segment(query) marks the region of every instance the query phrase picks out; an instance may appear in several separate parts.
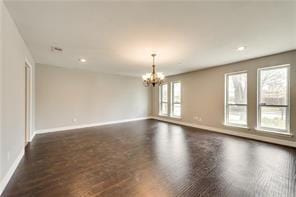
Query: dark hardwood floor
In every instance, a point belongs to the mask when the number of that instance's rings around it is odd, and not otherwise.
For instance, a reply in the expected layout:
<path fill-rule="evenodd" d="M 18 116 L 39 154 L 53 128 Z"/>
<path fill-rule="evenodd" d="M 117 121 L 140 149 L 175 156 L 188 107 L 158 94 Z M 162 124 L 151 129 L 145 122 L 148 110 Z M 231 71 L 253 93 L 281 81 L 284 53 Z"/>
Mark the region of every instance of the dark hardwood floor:
<path fill-rule="evenodd" d="M 272 197 L 277 196 L 296 196 L 296 149 L 259 142 L 176 125 L 153 120 L 145 120 L 119 124 L 38 135 L 37 135 L 32 143 L 28 145 L 25 155 L 4 192 L 2 196 L 47 196 L 51 197 L 86 196 L 108 196 L 112 197 L 121 196 L 146 197 L 190 196 L 225 196 L 229 197 L 258 196 Z"/>

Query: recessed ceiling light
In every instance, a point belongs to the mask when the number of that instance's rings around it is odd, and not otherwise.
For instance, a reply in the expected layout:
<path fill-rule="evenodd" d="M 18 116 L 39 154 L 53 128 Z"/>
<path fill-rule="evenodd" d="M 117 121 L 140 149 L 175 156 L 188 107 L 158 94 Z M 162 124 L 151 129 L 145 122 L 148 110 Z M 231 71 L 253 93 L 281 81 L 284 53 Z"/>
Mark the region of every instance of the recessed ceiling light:
<path fill-rule="evenodd" d="M 51 46 L 51 51 L 54 52 L 61 52 L 64 50 L 62 48 L 55 46 Z"/>
<path fill-rule="evenodd" d="M 244 46 L 239 47 L 237 49 L 238 51 L 242 51 L 246 49 L 246 47 Z"/>
<path fill-rule="evenodd" d="M 85 63 L 87 60 L 83 58 L 79 58 L 79 60 L 81 63 Z"/>

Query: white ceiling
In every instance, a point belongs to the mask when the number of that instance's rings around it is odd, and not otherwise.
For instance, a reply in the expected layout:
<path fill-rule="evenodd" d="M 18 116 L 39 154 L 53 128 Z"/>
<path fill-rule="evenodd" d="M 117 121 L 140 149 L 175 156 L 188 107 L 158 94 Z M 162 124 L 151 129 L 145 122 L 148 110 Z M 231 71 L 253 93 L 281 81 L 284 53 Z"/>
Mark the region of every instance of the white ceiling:
<path fill-rule="evenodd" d="M 296 1 L 276 2 L 266 1 L 257 2 L 253 1 L 221 2 L 145 2 L 141 1 L 131 2 L 124 1 L 118 2 L 86 1 L 26 1 L 6 1 L 6 4 L 35 59 L 39 63 L 68 67 L 82 68 L 109 73 L 138 76 L 151 71 L 151 53 L 157 53 L 156 63 L 158 71 L 164 72 L 165 75 L 170 75 L 262 56 L 281 52 L 289 50 L 296 49 Z M 65 50 L 61 53 L 54 53 L 49 50 L 52 45 L 61 47 Z M 78 60 L 81 56 L 88 60 L 86 64 L 81 64 Z M 240 46 L 247 46 L 246 50 L 242 52 L 235 50 Z"/>

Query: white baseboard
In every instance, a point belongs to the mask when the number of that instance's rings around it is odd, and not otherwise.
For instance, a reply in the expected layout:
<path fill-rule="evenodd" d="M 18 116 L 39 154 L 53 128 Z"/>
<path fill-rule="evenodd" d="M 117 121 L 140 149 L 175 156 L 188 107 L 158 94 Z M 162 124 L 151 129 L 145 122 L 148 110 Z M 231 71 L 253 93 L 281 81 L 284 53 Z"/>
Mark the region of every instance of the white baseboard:
<path fill-rule="evenodd" d="M 40 130 L 38 130 L 34 131 L 30 137 L 30 141 L 32 141 L 35 135 L 38 134 L 44 133 L 61 131 L 68 130 L 83 128 L 99 126 L 105 125 L 122 123 L 127 122 L 141 120 L 150 119 L 153 117 L 141 117 L 139 118 L 127 119 L 115 121 L 111 121 L 100 123 L 95 123 L 80 125 L 70 126 L 55 128 Z M 24 149 L 22 149 L 22 150 L 17 157 L 8 171 L 3 178 L 0 183 L 0 195 L 1 195 L 12 176 L 18 165 L 24 155 Z"/>
<path fill-rule="evenodd" d="M 30 142 L 32 142 L 36 134 L 36 133 L 37 132 L 33 131 L 30 137 Z"/>
<path fill-rule="evenodd" d="M 194 124 L 192 123 L 188 123 L 181 121 L 168 119 L 155 116 L 152 117 L 152 119 L 168 122 L 181 125 L 197 128 L 215 132 L 231 135 L 236 136 L 262 141 L 277 144 L 292 147 L 296 147 L 296 142 L 291 141 L 287 140 L 278 139 L 270 137 L 262 136 L 254 134 L 246 133 L 219 128 L 201 125 Z"/>
<path fill-rule="evenodd" d="M 22 149 L 22 150 L 17 157 L 11 166 L 8 171 L 5 175 L 3 179 L 1 180 L 0 185 L 0 195 L 1 195 L 5 188 L 15 171 L 19 163 L 24 155 L 24 149 Z"/>
<path fill-rule="evenodd" d="M 92 127 L 105 125 L 122 123 L 127 122 L 141 120 L 149 119 L 153 119 L 172 123 L 187 126 L 206 130 L 225 134 L 242 137 L 252 139 L 258 140 L 271 143 L 283 145 L 285 146 L 296 147 L 296 142 L 285 140 L 278 139 L 269 137 L 256 135 L 247 133 L 243 133 L 235 131 L 218 128 L 201 125 L 190 123 L 183 122 L 181 121 L 168 119 L 154 116 L 150 117 L 143 117 L 139 118 L 129 119 L 99 123 L 95 123 L 80 125 L 71 126 L 55 128 L 40 130 L 35 131 L 31 137 L 31 142 L 36 134 L 61 131 L 74 129 Z M 24 149 L 22 149 L 22 150 L 17 157 L 0 183 L 0 195 L 1 195 L 12 176 L 16 169 L 19 163 L 24 155 Z"/>
<path fill-rule="evenodd" d="M 95 123 L 85 124 L 79 125 L 67 126 L 55 128 L 46 129 L 36 130 L 34 131 L 34 135 L 37 134 L 47 133 L 52 132 L 62 131 L 69 130 L 85 128 L 100 126 L 112 124 L 124 123 L 125 122 L 135 121 L 149 119 L 153 118 L 151 117 L 139 117 L 141 118 L 126 119 L 114 121 L 103 122 Z"/>

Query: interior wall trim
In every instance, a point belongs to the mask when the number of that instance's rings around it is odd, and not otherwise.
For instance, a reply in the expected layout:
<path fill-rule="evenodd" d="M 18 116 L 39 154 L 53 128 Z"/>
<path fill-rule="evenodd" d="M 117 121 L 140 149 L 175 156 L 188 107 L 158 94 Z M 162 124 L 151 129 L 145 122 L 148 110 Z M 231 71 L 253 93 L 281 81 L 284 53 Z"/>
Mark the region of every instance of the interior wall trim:
<path fill-rule="evenodd" d="M 114 124 L 122 123 L 126 122 L 142 120 L 148 119 L 152 119 L 153 118 L 148 116 L 146 117 L 141 117 L 137 118 L 127 119 L 112 121 L 104 122 L 94 123 L 86 124 L 74 125 L 61 127 L 45 129 L 37 130 L 34 131 L 34 135 L 36 134 L 40 134 L 54 132 L 69 130 L 85 128 L 100 126 Z"/>
<path fill-rule="evenodd" d="M 265 142 L 282 145 L 296 148 L 296 142 L 286 140 L 278 139 L 270 137 L 262 136 L 257 135 L 248 133 L 244 133 L 236 131 L 224 129 L 213 127 L 195 124 L 193 123 L 189 123 L 181 121 L 165 118 L 154 116 L 152 116 L 152 119 L 158 120 L 162 121 L 190 127 L 202 129 L 209 131 L 226 134 L 245 138 L 252 139 Z"/>
<path fill-rule="evenodd" d="M 146 117 L 142 117 L 130 119 L 125 119 L 121 120 L 104 122 L 87 124 L 78 125 L 61 127 L 57 128 L 54 128 L 39 130 L 34 131 L 31 136 L 30 141 L 32 141 L 35 135 L 45 133 L 62 131 L 75 129 L 92 127 L 99 126 L 107 125 L 111 124 L 115 124 L 127 122 L 142 120 L 148 119 L 152 119 L 152 117 L 148 116 Z M 24 149 L 22 149 L 22 150 L 18 155 L 17 157 L 0 183 L 0 195 L 1 195 L 8 183 L 15 171 L 19 163 L 24 155 Z"/>
<path fill-rule="evenodd" d="M 0 183 L 0 195 L 1 195 L 7 185 L 9 181 L 13 175 L 19 163 L 24 155 L 24 150 L 23 147 L 21 151 L 18 155 L 11 166 L 8 171 L 4 176 Z"/>
<path fill-rule="evenodd" d="M 30 142 L 32 142 L 36 134 L 36 132 L 34 131 L 32 131 L 30 136 L 30 140 L 29 138 Z"/>

